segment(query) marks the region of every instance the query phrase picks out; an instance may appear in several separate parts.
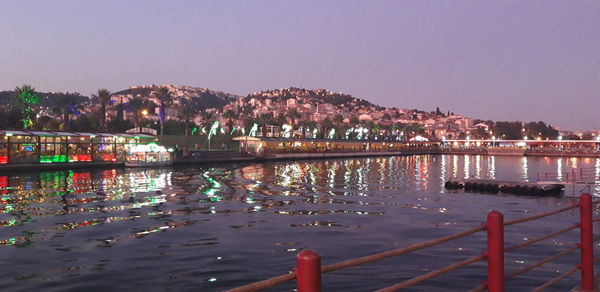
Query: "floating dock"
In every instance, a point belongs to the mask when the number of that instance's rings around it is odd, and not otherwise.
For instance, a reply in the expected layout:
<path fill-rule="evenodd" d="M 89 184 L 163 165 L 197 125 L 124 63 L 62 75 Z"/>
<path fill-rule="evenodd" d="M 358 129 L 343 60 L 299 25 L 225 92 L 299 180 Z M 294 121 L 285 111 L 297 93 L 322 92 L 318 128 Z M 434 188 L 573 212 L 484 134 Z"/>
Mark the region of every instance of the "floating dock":
<path fill-rule="evenodd" d="M 493 193 L 501 192 L 506 194 L 529 195 L 537 196 L 542 195 L 558 195 L 565 188 L 564 184 L 553 182 L 535 182 L 513 181 L 505 181 L 489 179 L 469 179 L 455 180 L 451 179 L 445 183 L 445 187 L 450 190 L 455 189 L 463 189 L 466 191 L 475 191 Z"/>

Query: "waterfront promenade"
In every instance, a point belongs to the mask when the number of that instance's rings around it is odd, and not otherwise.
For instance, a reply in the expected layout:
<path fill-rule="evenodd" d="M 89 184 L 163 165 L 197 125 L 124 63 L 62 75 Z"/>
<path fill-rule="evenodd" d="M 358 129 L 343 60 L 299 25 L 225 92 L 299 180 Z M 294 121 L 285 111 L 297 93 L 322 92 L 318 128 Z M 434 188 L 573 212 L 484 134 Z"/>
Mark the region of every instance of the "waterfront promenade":
<path fill-rule="evenodd" d="M 317 159 L 330 159 L 349 158 L 395 156 L 416 155 L 461 155 L 526 156 L 551 157 L 567 157 L 600 158 L 600 152 L 588 150 L 567 150 L 545 149 L 527 150 L 520 148 L 507 148 L 503 149 L 482 147 L 465 149 L 466 148 L 451 148 L 413 147 L 409 149 L 394 151 L 349 151 L 327 152 L 272 152 L 268 155 L 258 156 L 237 151 L 197 151 L 195 155 L 174 158 L 174 165 L 182 165 L 256 162 L 278 160 Z M 124 167 L 124 161 L 82 161 L 80 162 L 72 162 L 45 164 L 35 163 L 4 164 L 0 166 L 0 171 L 25 170 L 46 170 Z"/>

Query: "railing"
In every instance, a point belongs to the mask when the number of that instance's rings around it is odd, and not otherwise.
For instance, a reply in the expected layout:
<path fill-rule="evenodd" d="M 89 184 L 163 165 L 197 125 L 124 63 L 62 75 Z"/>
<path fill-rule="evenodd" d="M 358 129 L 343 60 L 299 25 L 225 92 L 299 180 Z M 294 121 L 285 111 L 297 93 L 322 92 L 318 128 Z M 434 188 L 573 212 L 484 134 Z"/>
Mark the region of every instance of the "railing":
<path fill-rule="evenodd" d="M 600 199 L 593 201 L 591 195 L 582 193 L 578 204 L 524 218 L 504 222 L 503 214 L 497 211 L 488 212 L 486 223 L 461 232 L 392 250 L 328 265 L 321 266 L 320 255 L 310 250 L 304 250 L 297 255 L 296 268 L 289 273 L 229 290 L 226 292 L 238 292 L 257 291 L 297 279 L 297 292 L 316 292 L 321 291 L 321 274 L 378 261 L 423 249 L 468 236 L 483 231 L 487 231 L 487 249 L 484 253 L 412 278 L 376 291 L 383 292 L 400 290 L 451 271 L 461 268 L 485 259 L 487 263 L 487 281 L 468 291 L 472 292 L 486 290 L 493 292 L 504 291 L 504 282 L 516 277 L 573 252 L 579 249 L 581 256 L 581 262 L 562 274 L 537 287 L 532 291 L 540 291 L 553 285 L 579 270 L 581 271 L 581 291 L 594 291 L 594 268 L 593 243 L 600 238 L 593 238 L 593 222 L 599 222 L 600 218 L 593 219 L 593 205 L 600 203 Z M 505 276 L 504 254 L 562 234 L 580 228 L 580 241 L 569 248 Z M 558 214 L 579 207 L 580 221 L 555 232 L 508 247 L 504 247 L 504 228 Z"/>
<path fill-rule="evenodd" d="M 588 167 L 584 168 L 571 168 L 570 170 L 563 172 L 538 172 L 536 176 L 537 181 L 555 181 L 574 182 L 572 183 L 581 182 L 594 182 L 600 178 L 600 174 L 599 170 L 595 167 Z"/>

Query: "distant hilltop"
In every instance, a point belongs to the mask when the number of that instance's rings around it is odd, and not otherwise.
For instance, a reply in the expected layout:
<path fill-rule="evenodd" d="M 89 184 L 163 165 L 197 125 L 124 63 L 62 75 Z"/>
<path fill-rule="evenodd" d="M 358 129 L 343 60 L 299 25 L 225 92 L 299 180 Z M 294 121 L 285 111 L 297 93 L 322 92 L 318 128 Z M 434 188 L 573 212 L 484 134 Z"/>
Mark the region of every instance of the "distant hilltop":
<path fill-rule="evenodd" d="M 199 99 L 201 107 L 199 110 L 204 110 L 210 108 L 221 109 L 227 104 L 240 98 L 240 96 L 220 91 L 211 90 L 207 88 L 194 87 L 190 86 L 179 86 L 167 84 L 165 85 L 156 85 L 147 85 L 133 86 L 127 89 L 116 92 L 112 94 L 113 98 L 119 102 L 121 97 L 125 97 L 125 101 L 130 98 L 134 97 L 151 98 L 156 97 L 160 88 L 163 87 L 167 88 L 175 102 L 182 98 L 186 99 L 195 98 Z"/>
<path fill-rule="evenodd" d="M 372 106 L 379 109 L 383 109 L 383 107 L 375 105 L 368 101 L 351 95 L 340 92 L 333 92 L 326 89 L 309 89 L 290 87 L 291 88 L 276 89 L 257 92 L 250 94 L 246 97 L 248 101 L 253 98 L 271 99 L 273 101 L 278 101 L 290 99 L 301 99 L 307 102 L 315 104 L 322 103 L 327 103 L 336 106 L 342 106 L 349 105 L 370 107 Z"/>

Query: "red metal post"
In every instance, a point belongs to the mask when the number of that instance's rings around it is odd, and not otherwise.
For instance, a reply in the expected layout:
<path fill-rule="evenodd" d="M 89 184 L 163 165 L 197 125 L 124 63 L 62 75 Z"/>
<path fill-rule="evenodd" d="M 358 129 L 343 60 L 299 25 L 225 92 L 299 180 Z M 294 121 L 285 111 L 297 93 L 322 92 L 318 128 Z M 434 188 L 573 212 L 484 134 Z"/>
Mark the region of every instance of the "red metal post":
<path fill-rule="evenodd" d="M 583 291 L 593 291 L 594 287 L 593 245 L 592 199 L 591 194 L 582 194 L 580 197 L 580 232 L 581 240 L 580 244 L 581 252 L 581 287 Z"/>
<path fill-rule="evenodd" d="M 495 210 L 488 213 L 486 226 L 487 228 L 487 241 L 488 249 L 486 254 L 488 265 L 488 277 L 486 285 L 489 292 L 504 292 L 504 229 L 503 214 Z"/>
<path fill-rule="evenodd" d="M 297 256 L 297 261 L 296 265 L 297 271 L 297 292 L 321 292 L 321 260 L 319 254 L 311 250 L 302 250 Z"/>

